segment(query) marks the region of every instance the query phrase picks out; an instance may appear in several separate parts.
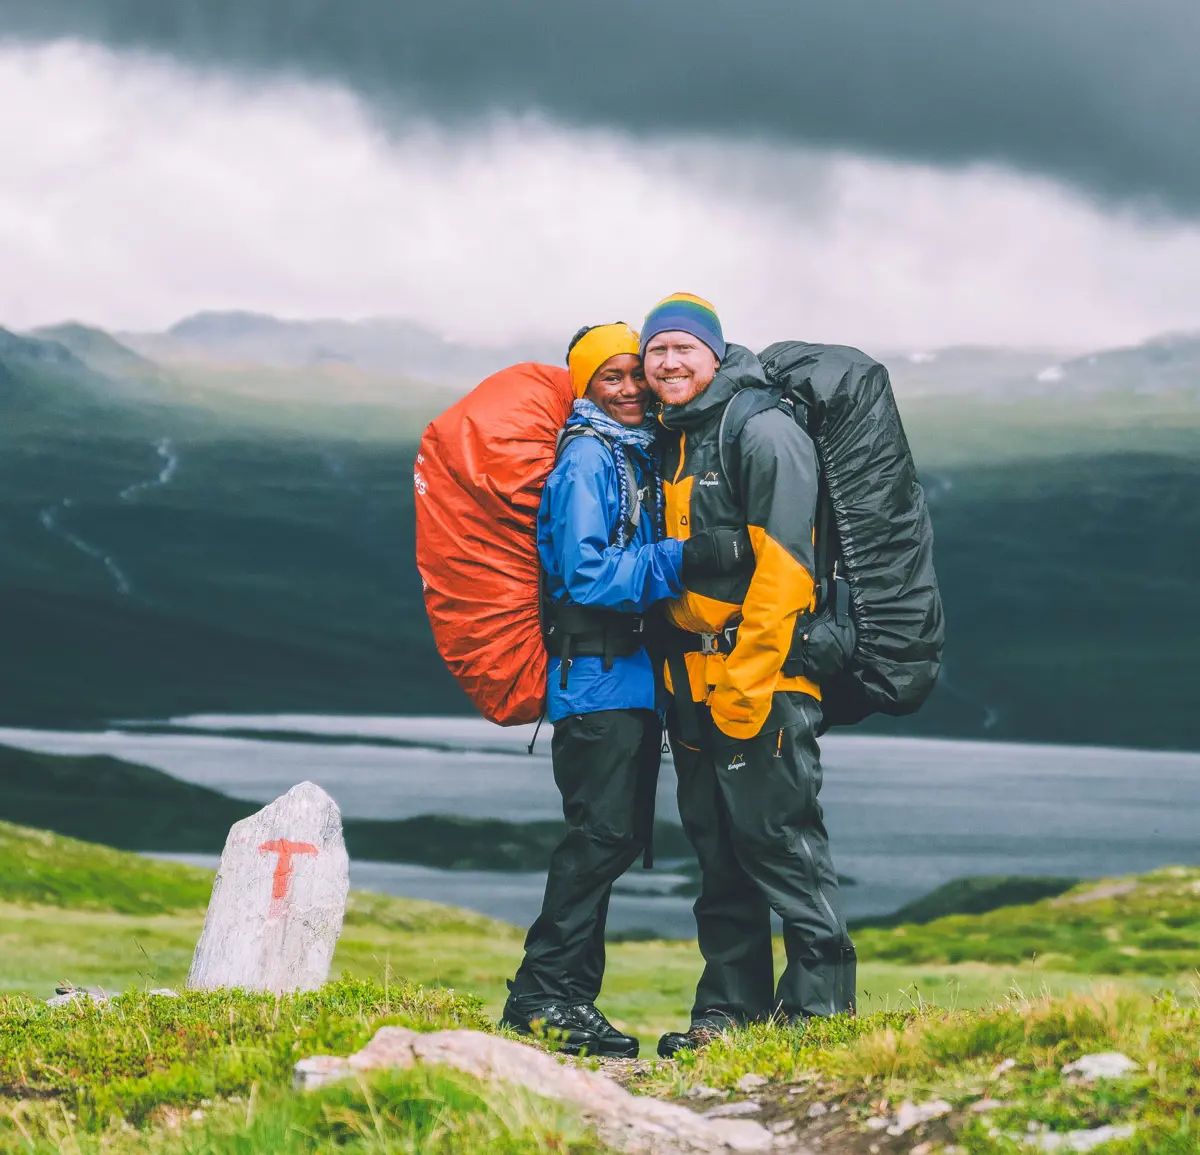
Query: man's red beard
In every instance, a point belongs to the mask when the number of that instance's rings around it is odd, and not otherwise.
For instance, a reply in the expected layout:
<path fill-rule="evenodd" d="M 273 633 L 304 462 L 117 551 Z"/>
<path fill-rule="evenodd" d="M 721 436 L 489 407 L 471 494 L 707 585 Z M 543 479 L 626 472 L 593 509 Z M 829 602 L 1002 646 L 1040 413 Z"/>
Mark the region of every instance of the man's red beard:
<path fill-rule="evenodd" d="M 651 389 L 663 404 L 678 406 L 686 404 L 701 394 L 711 382 L 698 382 L 693 378 L 685 394 L 669 399 L 665 397 L 651 384 Z"/>

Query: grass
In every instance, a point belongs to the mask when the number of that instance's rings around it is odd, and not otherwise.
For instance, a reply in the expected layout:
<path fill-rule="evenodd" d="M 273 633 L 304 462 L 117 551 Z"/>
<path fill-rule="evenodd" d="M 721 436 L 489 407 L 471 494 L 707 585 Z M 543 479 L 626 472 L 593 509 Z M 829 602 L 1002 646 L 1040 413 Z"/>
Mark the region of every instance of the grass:
<path fill-rule="evenodd" d="M 1095 976 L 1116 976 L 1123 990 L 1145 992 L 1180 985 L 1200 961 L 1200 937 L 1193 949 L 1151 950 L 1167 933 L 1186 943 L 1200 921 L 1200 896 L 1193 888 L 1200 871 L 1180 868 L 1142 877 L 1133 889 L 1092 901 L 1036 904 L 888 930 L 858 929 L 860 1008 L 865 1012 L 931 1002 L 948 1008 L 981 1006 L 1019 988 L 1063 994 L 1088 988 Z M 212 872 L 152 860 L 42 832 L 0 823 L 0 990 L 48 997 L 58 980 L 115 991 L 132 987 L 183 986 L 211 887 Z M 433 987 L 473 991 L 488 1015 L 498 1017 L 522 952 L 523 930 L 477 914 L 422 901 L 353 892 L 334 962 L 334 974 L 380 981 L 392 975 Z M 612 1019 L 650 1046 L 662 1031 L 677 1028 L 686 1018 L 701 962 L 691 942 L 636 941 L 611 944 L 602 1004 Z M 1093 882 L 1068 893 L 1066 900 L 1097 893 Z M 1114 925 L 1127 939 L 1112 943 Z M 1119 953 L 1138 942 L 1137 954 Z"/>
<path fill-rule="evenodd" d="M 1140 876 L 1082 883 L 1063 895 L 1028 905 L 1007 907 L 978 916 L 955 915 L 918 926 L 859 930 L 856 934 L 858 949 L 865 957 L 897 964 L 982 962 L 995 965 L 1034 964 L 1039 968 L 1078 973 L 1163 976 L 1194 970 L 1200 958 L 1200 867 L 1171 867 Z"/>
<path fill-rule="evenodd" d="M 100 911 L 117 915 L 156 915 L 184 911 L 204 911 L 211 891 L 212 872 L 184 865 L 139 858 L 122 851 L 36 829 L 0 822 L 0 900 L 7 904 L 65 908 L 79 912 Z"/>
<path fill-rule="evenodd" d="M 962 914 L 977 915 L 1007 906 L 1022 905 L 1063 894 L 1079 883 L 1079 878 L 1003 875 L 999 876 L 977 876 L 952 880 L 889 915 L 868 917 L 850 922 L 851 929 L 862 927 L 892 927 L 910 924 L 924 924 L 949 915 Z"/>
<path fill-rule="evenodd" d="M 279 998 L 234 992 L 186 992 L 178 999 L 148 995 L 149 987 L 181 985 L 201 923 L 211 874 L 15 827 L 0 826 L 0 992 L 0 1016 L 0 1152 L 159 1153 L 276 1152 L 598 1152 L 579 1120 L 553 1104 L 441 1070 L 391 1073 L 300 1096 L 288 1090 L 292 1066 L 300 1056 L 357 1051 L 384 1023 L 426 1030 L 455 1026 L 491 1031 L 523 940 L 520 930 L 465 911 L 379 895 L 353 894 L 333 970 L 342 976 L 319 992 Z M 1108 1124 L 1136 1126 L 1135 1135 L 1104 1150 L 1169 1155 L 1195 1149 L 1196 1110 L 1190 1092 L 1200 1078 L 1200 1017 L 1191 983 L 1200 954 L 1200 869 L 1173 868 L 1134 878 L 1084 884 L 1053 900 L 891 929 L 860 930 L 860 1014 L 793 1027 L 764 1024 L 738 1031 L 673 1064 L 648 1063 L 623 1076 L 636 1091 L 711 1107 L 688 1094 L 703 1085 L 711 1097 L 742 1098 L 737 1082 L 749 1073 L 767 1081 L 753 1090 L 761 1117 L 833 1152 L 908 1152 L 921 1141 L 1004 1155 L 1033 1127 L 1059 1132 Z M 614 1020 L 638 1034 L 648 1055 L 658 1032 L 683 1024 L 700 964 L 693 943 L 629 942 L 612 945 L 602 1004 Z M 1085 1053 L 1119 1049 L 1140 1065 L 1130 1079 L 1088 1084 L 1064 1076 L 1061 1066 Z M 58 978 L 124 992 L 103 1007 L 81 1002 L 56 1010 L 42 1002 Z M 949 1113 L 898 1137 L 885 1130 L 900 1105 L 944 1098 Z M 1118 958 L 1144 960 L 1147 971 L 1128 966 L 1114 979 L 1098 968 L 1116 948 Z M 985 1097 L 1005 1104 L 981 1114 L 970 1108 Z M 1025 948 L 1036 934 L 1043 946 L 1036 956 Z"/>
<path fill-rule="evenodd" d="M 81 1003 L 57 1010 L 23 998 L 0 999 L 0 1151 L 314 1151 L 587 1151 L 596 1149 L 563 1111 L 532 1096 L 503 1093 L 452 1073 L 420 1070 L 334 1087 L 311 1097 L 287 1093 L 296 1059 L 316 1053 L 346 1054 L 363 1046 L 380 1026 L 397 1024 L 423 1030 L 458 1027 L 491 1029 L 475 998 L 404 984 L 387 987 L 343 979 L 315 993 L 276 998 L 235 992 L 190 993 L 178 1000 L 134 992 L 103 1006 Z"/>
<path fill-rule="evenodd" d="M 1062 1133 L 1110 1125 L 1135 1127 L 1133 1138 L 1104 1145 L 1102 1151 L 1164 1155 L 1196 1151 L 1200 1108 L 1193 1091 L 1200 1076 L 1200 1012 L 1194 1002 L 1130 995 L 1109 987 L 1065 998 L 1015 996 L 983 1010 L 950 1012 L 930 1007 L 821 1021 L 802 1027 L 759 1026 L 727 1035 L 704 1050 L 642 1077 L 639 1089 L 662 1095 L 680 1095 L 704 1085 L 737 1097 L 737 1081 L 750 1073 L 768 1081 L 754 1096 L 763 1102 L 763 1120 L 791 1120 L 797 1131 L 841 1151 L 909 1151 L 925 1140 L 933 1150 L 951 1142 L 967 1152 L 1017 1152 L 1022 1141 L 1044 1132 Z M 1089 1082 L 1065 1074 L 1062 1067 L 1085 1054 L 1119 1050 L 1139 1065 L 1129 1078 Z M 881 1124 L 894 1118 L 901 1103 L 921 1104 L 939 1098 L 949 1105 L 948 1115 L 901 1135 L 890 1136 Z M 1002 1105 L 980 1112 L 971 1107 L 986 1100 Z"/>

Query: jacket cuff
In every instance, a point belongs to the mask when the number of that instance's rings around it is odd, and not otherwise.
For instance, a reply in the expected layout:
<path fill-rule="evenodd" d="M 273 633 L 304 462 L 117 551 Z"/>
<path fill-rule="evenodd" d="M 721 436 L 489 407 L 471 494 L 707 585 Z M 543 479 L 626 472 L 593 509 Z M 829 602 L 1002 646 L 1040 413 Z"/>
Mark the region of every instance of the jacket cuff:
<path fill-rule="evenodd" d="M 675 538 L 666 538 L 659 543 L 664 576 L 671 587 L 671 597 L 677 597 L 682 594 L 684 589 L 683 578 L 683 558 L 684 540 Z"/>

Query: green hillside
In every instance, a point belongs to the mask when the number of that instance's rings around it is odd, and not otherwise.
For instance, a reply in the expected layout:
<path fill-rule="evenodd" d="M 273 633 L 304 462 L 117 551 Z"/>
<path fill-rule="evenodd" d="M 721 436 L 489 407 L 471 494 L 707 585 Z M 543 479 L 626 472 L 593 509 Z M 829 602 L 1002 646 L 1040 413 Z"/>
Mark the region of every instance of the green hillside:
<path fill-rule="evenodd" d="M 466 708 L 435 654 L 424 618 L 412 556 L 411 449 L 380 442 L 347 441 L 288 430 L 258 431 L 194 408 L 135 404 L 58 344 L 8 337 L 0 341 L 0 585 L 6 654 L 0 673 L 0 712 L 5 720 L 45 724 L 223 708 L 411 712 Z"/>
<path fill-rule="evenodd" d="M 1140 876 L 1083 882 L 1062 894 L 1030 904 L 1008 906 L 978 915 L 956 914 L 919 925 L 903 925 L 885 929 L 859 928 L 854 936 L 862 957 L 899 964 L 1030 963 L 1053 970 L 1095 974 L 1179 975 L 1200 969 L 1200 867 L 1169 867 Z"/>
<path fill-rule="evenodd" d="M 1191 689 L 1200 628 L 1200 456 L 1122 455 L 1025 462 L 927 473 L 936 541 L 935 556 L 946 609 L 947 641 L 941 684 L 921 713 L 901 723 L 904 732 L 967 737 L 1200 749 L 1200 713 L 1193 708 Z"/>
<path fill-rule="evenodd" d="M 179 380 L 155 404 L 95 368 L 128 360 L 103 334 L 57 330 L 59 342 L 0 335 L 0 601 L 6 661 L 0 665 L 0 723 L 48 726 L 207 712 L 458 713 L 470 709 L 434 652 L 413 560 L 412 409 L 362 439 L 321 424 L 319 410 L 270 401 L 271 374 L 242 368 L 263 395 L 217 404 L 204 389 L 189 400 Z M 1200 716 L 1187 698 L 1200 615 L 1200 425 L 1183 366 L 1160 390 L 1137 396 L 1107 371 L 1101 393 L 1028 397 L 942 395 L 901 402 L 931 500 L 949 632 L 943 683 L 915 718 L 870 723 L 866 728 L 901 733 L 1200 749 Z"/>

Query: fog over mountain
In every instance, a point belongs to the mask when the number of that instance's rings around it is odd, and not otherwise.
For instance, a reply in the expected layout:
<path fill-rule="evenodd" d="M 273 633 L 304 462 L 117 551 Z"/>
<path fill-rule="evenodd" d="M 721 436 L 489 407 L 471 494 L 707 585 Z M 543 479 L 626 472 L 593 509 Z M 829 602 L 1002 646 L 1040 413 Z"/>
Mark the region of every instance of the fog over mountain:
<path fill-rule="evenodd" d="M 213 308 L 296 317 L 407 317 L 447 341 L 501 347 L 560 344 L 583 322 L 639 318 L 660 297 L 683 288 L 713 299 L 731 337 L 753 345 L 793 336 L 912 351 L 947 345 L 1050 347 L 1060 356 L 1200 326 L 1200 72 L 1193 65 L 1200 10 L 1191 0 L 1068 0 L 968 6 L 947 0 L 743 3 L 486 4 L 472 0 L 410 7 L 373 0 L 0 0 L 0 324 L 26 329 L 75 316 L 117 331 L 163 331 L 179 317 Z"/>
<path fill-rule="evenodd" d="M 1195 148 L 1195 126 L 1200 122 L 1199 9 L 1193 0 L 1012 0 L 1004 4 L 964 4 L 954 0 L 840 0 L 741 0 L 735 7 L 719 0 L 607 0 L 605 4 L 463 0 L 421 5 L 363 0 L 2 0 L 0 27 L 29 40 L 65 37 L 100 41 L 114 48 L 164 52 L 184 61 L 260 75 L 296 75 L 332 81 L 366 95 L 386 115 L 420 110 L 451 122 L 488 113 L 538 111 L 567 124 L 615 127 L 644 135 L 691 133 L 755 136 L 937 164 L 996 162 L 1065 180 L 1102 197 L 1159 202 L 1184 215 L 1200 214 L 1200 151 Z"/>

